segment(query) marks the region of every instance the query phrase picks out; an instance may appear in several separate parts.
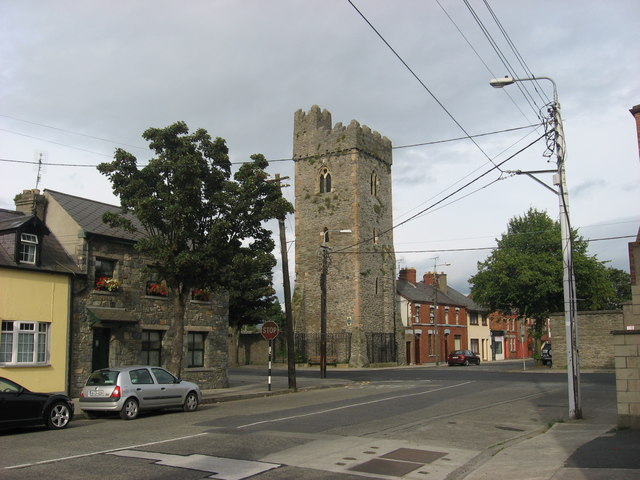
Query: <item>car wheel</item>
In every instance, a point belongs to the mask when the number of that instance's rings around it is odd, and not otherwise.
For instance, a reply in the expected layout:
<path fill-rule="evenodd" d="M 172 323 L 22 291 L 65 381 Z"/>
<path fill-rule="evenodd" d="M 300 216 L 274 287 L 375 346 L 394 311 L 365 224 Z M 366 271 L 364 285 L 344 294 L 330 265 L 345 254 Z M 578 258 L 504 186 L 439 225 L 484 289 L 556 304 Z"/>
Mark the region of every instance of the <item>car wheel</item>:
<path fill-rule="evenodd" d="M 71 418 L 71 414 L 69 406 L 64 402 L 59 401 L 53 404 L 49 410 L 46 419 L 46 424 L 47 428 L 52 429 L 61 429 L 67 426 Z"/>
<path fill-rule="evenodd" d="M 189 392 L 186 397 L 183 406 L 183 411 L 188 412 L 192 412 L 196 410 L 198 406 L 198 400 L 197 396 L 195 392 Z"/>
<path fill-rule="evenodd" d="M 465 359 L 464 363 L 463 364 L 464 366 L 468 366 L 469 365 L 469 361 Z"/>
<path fill-rule="evenodd" d="M 132 420 L 137 418 L 139 412 L 139 408 L 138 403 L 135 399 L 129 397 L 125 402 L 119 414 L 122 419 L 127 420 Z"/>
<path fill-rule="evenodd" d="M 476 366 L 480 366 L 480 362 L 481 363 L 479 359 L 478 359 L 476 364 L 478 365 Z"/>

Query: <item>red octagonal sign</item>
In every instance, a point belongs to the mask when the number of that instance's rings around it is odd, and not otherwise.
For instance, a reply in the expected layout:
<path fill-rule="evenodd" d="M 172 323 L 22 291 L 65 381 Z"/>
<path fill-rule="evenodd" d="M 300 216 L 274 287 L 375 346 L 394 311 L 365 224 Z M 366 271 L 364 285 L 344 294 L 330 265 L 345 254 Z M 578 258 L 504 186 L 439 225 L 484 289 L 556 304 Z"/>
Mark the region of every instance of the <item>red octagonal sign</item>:
<path fill-rule="evenodd" d="M 263 324 L 261 331 L 262 336 L 267 340 L 272 340 L 277 337 L 279 331 L 279 327 L 274 321 L 268 321 Z"/>

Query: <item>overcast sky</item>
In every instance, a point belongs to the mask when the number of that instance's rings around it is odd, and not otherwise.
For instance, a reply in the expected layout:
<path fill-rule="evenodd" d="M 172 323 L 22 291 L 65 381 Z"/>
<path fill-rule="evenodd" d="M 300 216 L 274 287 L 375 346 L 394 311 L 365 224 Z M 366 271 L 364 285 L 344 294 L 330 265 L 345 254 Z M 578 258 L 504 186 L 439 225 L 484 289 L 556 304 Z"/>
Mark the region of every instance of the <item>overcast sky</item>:
<path fill-rule="evenodd" d="M 544 129 L 533 127 L 443 143 L 435 142 L 535 125 L 554 93 L 549 81 L 521 83 L 533 96 L 528 101 L 516 84 L 501 90 L 490 88 L 488 79 L 513 72 L 517 77 L 548 76 L 556 81 L 567 141 L 566 167 L 572 225 L 590 242 L 590 252 L 615 267 L 629 271 L 627 244 L 633 239 L 599 240 L 604 238 L 636 235 L 640 224 L 640 166 L 635 124 L 628 109 L 640 103 L 640 3 L 636 0 L 535 0 L 397 0 L 306 0 L 98 1 L 0 0 L 0 208 L 14 208 L 13 195 L 36 186 L 38 170 L 31 162 L 44 159 L 38 187 L 118 205 L 107 180 L 94 169 L 98 163 L 111 160 L 115 147 L 125 148 L 145 164 L 150 154 L 140 134 L 149 127 L 164 127 L 178 120 L 227 140 L 233 162 L 243 162 L 256 152 L 273 161 L 269 173 L 293 176 L 292 141 L 294 111 L 317 105 L 332 112 L 333 123 L 357 120 L 390 139 L 394 147 L 393 182 L 394 222 L 398 224 L 424 209 L 426 213 L 394 229 L 398 264 L 417 268 L 419 275 L 442 263 L 450 285 L 468 294 L 468 280 L 512 219 L 534 206 L 558 220 L 558 197 L 529 177 L 509 175 L 508 170 L 548 170 L 556 167 L 544 157 L 545 142 L 536 143 L 468 187 L 433 208 L 428 208 L 494 167 L 543 134 Z M 287 236 L 293 241 L 293 218 L 289 218 Z M 280 291 L 282 278 L 278 272 L 275 280 Z M 550 174 L 538 178 L 551 185 Z M 293 202 L 293 187 L 284 193 Z M 354 4 L 378 32 L 364 20 Z"/>

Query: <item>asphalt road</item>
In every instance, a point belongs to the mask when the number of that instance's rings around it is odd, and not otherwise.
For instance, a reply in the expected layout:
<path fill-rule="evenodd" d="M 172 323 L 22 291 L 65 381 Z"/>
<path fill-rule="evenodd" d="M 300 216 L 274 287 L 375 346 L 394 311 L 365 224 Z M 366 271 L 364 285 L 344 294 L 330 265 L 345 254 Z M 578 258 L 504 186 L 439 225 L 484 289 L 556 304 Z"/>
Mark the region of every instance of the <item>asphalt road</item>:
<path fill-rule="evenodd" d="M 327 373 L 354 381 L 343 387 L 207 405 L 193 413 L 171 412 L 146 414 L 133 421 L 123 421 L 116 416 L 97 420 L 77 419 L 65 431 L 53 432 L 36 427 L 0 433 L 0 479 L 109 479 L 113 478 L 160 479 L 341 479 L 383 478 L 432 479 L 459 478 L 502 445 L 531 436 L 566 418 L 568 411 L 565 374 L 542 370 L 519 371 L 523 365 L 509 364 L 501 367 L 487 366 L 361 370 L 329 369 Z M 582 374 L 583 412 L 587 415 L 615 421 L 615 380 L 613 374 Z M 318 374 L 316 370 L 299 370 L 298 376 Z"/>

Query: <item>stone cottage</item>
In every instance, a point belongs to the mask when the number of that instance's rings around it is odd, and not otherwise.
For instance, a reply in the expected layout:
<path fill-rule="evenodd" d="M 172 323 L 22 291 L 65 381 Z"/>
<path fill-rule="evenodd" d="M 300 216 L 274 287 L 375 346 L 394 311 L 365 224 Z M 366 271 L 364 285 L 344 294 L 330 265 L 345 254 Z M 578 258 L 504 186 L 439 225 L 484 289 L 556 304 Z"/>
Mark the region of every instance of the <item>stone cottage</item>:
<path fill-rule="evenodd" d="M 91 371 L 109 366 L 137 364 L 165 365 L 172 354 L 170 347 L 169 328 L 175 317 L 174 307 L 165 283 L 154 271 L 154 261 L 137 252 L 135 245 L 141 234 L 110 227 L 101 220 L 105 212 L 119 212 L 119 207 L 50 190 L 43 192 L 27 190 L 16 198 L 16 208 L 23 211 L 35 209 L 81 272 L 75 276 L 72 297 L 72 312 L 70 326 L 70 395 L 77 394 Z M 207 295 L 195 289 L 188 307 L 188 320 L 185 330 L 183 371 L 173 373 L 185 379 L 199 383 L 202 389 L 228 387 L 227 373 L 228 355 L 227 345 L 228 307 L 225 295 Z"/>

